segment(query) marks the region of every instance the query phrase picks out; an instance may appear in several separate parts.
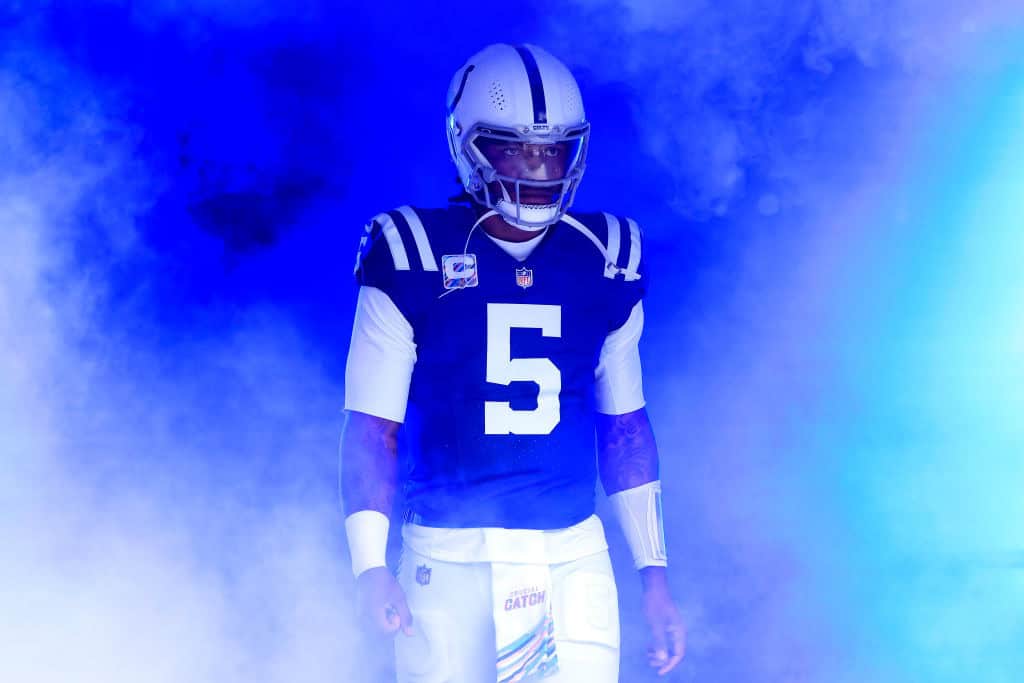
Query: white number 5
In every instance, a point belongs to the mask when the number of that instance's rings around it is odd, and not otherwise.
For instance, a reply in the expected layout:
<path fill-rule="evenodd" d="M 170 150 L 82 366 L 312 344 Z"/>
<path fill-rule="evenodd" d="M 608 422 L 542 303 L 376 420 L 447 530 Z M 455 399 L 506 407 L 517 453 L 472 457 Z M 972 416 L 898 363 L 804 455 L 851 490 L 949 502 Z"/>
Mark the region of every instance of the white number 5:
<path fill-rule="evenodd" d="M 553 305 L 518 304 L 487 304 L 487 341 L 486 382 L 507 386 L 513 381 L 527 381 L 536 383 L 539 388 L 536 408 L 532 410 L 513 410 L 509 402 L 485 401 L 484 421 L 486 434 L 549 434 L 560 421 L 560 407 L 561 375 L 559 369 L 547 358 L 511 358 L 510 341 L 512 328 L 525 328 L 540 329 L 544 337 L 561 337 L 561 307 Z"/>

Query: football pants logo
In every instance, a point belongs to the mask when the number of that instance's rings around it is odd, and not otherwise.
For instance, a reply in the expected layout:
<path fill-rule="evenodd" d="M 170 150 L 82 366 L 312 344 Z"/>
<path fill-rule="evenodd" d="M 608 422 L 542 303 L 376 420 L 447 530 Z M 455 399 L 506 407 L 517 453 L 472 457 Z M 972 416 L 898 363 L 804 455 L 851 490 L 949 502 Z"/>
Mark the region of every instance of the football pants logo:
<path fill-rule="evenodd" d="M 419 565 L 416 569 L 415 581 L 422 586 L 426 586 L 430 583 L 432 571 L 433 570 L 425 565 Z"/>

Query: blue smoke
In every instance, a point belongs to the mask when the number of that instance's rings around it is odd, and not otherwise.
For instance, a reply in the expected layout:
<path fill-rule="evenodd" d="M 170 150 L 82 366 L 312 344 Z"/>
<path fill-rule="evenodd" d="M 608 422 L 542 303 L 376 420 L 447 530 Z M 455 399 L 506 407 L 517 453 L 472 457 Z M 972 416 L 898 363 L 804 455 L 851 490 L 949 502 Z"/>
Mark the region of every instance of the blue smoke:
<path fill-rule="evenodd" d="M 1015 111 L 1012 98 L 963 86 L 1021 60 L 1011 49 L 980 49 L 1019 40 L 1020 9 L 1008 3 L 813 1 L 662 4 L 605 0 L 522 3 L 443 13 L 417 4 L 169 2 L 14 3 L 0 9 L 0 360 L 0 500 L 4 504 L 0 643 L 13 643 L 0 675 L 9 680 L 389 680 L 388 648 L 363 642 L 354 628 L 334 476 L 343 369 L 354 295 L 350 275 L 359 230 L 369 215 L 400 204 L 436 205 L 457 190 L 442 131 L 441 105 L 449 77 L 467 56 L 489 42 L 534 42 L 546 46 L 577 72 L 596 133 L 578 205 L 633 214 L 645 227 L 654 282 L 645 347 L 648 398 L 664 457 L 673 581 L 691 625 L 690 654 L 675 680 L 786 681 L 1010 681 L 1019 657 L 1020 553 L 1013 506 L 990 505 L 961 525 L 938 505 L 950 496 L 1013 498 L 1020 434 L 992 420 L 987 400 L 929 404 L 900 377 L 906 366 L 924 383 L 949 354 L 964 361 L 951 376 L 955 391 L 1021 406 L 1015 383 L 972 382 L 977 351 L 1012 362 L 1015 350 L 965 334 L 918 362 L 927 331 L 904 317 L 917 310 L 956 320 L 936 299 L 908 294 L 891 320 L 882 314 L 889 296 L 858 296 L 884 280 L 894 290 L 939 277 L 953 257 L 920 263 L 896 279 L 923 233 L 893 225 L 885 211 L 942 216 L 958 185 L 987 187 L 992 160 L 953 162 L 932 150 L 961 135 L 968 150 L 1000 146 L 971 127 L 1012 130 L 1007 119 L 948 121 L 949 109 L 991 99 L 998 111 Z M 644 634 L 628 557 L 612 532 L 622 598 L 624 680 L 645 680 Z M 978 246 L 957 311 L 1008 299 L 1013 279 L 983 280 L 990 252 Z M 1020 338 L 1011 314 L 963 322 L 996 338 Z M 959 417 L 960 436 L 936 455 L 927 426 Z M 915 484 L 920 507 L 898 501 L 907 472 L 931 467 L 937 479 Z M 1005 254 L 1019 253 L 1011 235 L 980 230 Z M 941 484 L 946 471 L 975 482 L 964 489 Z M 953 235 L 970 221 L 960 214 L 940 234 Z M 862 329 L 880 330 L 864 348 Z M 947 164 L 950 178 L 928 186 Z"/>

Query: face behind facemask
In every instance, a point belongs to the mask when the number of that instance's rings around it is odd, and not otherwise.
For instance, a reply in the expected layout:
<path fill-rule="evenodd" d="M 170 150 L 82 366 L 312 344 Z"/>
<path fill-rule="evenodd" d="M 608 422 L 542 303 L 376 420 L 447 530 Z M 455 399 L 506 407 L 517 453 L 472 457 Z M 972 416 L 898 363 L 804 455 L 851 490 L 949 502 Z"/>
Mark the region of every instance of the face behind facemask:
<path fill-rule="evenodd" d="M 474 138 L 471 144 L 489 169 L 486 194 L 496 198 L 492 206 L 510 224 L 524 230 L 537 231 L 558 220 L 564 194 L 568 185 L 566 170 L 577 165 L 582 147 L 582 140 L 563 140 L 552 142 L 525 142 L 482 135 Z"/>

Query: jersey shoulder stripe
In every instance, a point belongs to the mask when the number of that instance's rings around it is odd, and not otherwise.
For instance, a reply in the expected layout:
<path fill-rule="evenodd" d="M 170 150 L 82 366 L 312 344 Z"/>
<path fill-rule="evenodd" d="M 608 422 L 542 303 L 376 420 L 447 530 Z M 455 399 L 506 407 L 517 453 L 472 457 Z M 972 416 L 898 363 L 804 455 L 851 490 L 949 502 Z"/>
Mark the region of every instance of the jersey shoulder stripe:
<path fill-rule="evenodd" d="M 608 258 L 610 262 L 618 266 L 621 253 L 622 242 L 620 222 L 618 218 L 608 213 L 603 213 L 607 230 L 607 242 Z"/>
<path fill-rule="evenodd" d="M 411 235 L 421 266 L 424 271 L 439 271 L 426 230 L 420 217 L 411 206 L 405 205 L 393 211 L 388 212 L 396 226 L 400 226 L 400 231 L 403 235 Z"/>
<path fill-rule="evenodd" d="M 377 214 L 367 227 L 370 238 L 365 246 L 372 248 L 378 240 L 374 238 L 379 234 L 384 237 L 389 249 L 395 270 L 402 271 L 411 270 L 407 251 L 401 235 L 390 212 Z"/>
<path fill-rule="evenodd" d="M 423 235 L 428 239 L 433 258 L 437 260 L 434 270 L 438 270 L 440 260 L 444 255 L 462 253 L 466 246 L 466 239 L 473 224 L 477 217 L 475 211 L 469 206 L 451 204 L 446 207 L 426 208 L 415 208 L 414 212 L 423 228 Z M 478 236 L 483 233 L 478 229 Z"/>
<path fill-rule="evenodd" d="M 437 271 L 438 267 L 428 236 L 419 215 L 412 207 L 402 206 L 397 209 L 376 215 L 366 227 L 365 233 L 360 245 L 360 256 L 357 262 L 357 271 L 361 262 L 365 261 L 370 251 L 383 236 L 395 271 Z"/>
<path fill-rule="evenodd" d="M 631 218 L 626 217 L 619 220 L 620 229 L 619 233 L 623 246 L 623 254 L 617 265 L 622 268 L 624 277 L 627 281 L 639 279 L 639 271 L 642 253 L 642 235 L 638 224 Z"/>

